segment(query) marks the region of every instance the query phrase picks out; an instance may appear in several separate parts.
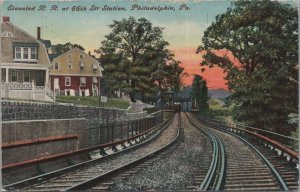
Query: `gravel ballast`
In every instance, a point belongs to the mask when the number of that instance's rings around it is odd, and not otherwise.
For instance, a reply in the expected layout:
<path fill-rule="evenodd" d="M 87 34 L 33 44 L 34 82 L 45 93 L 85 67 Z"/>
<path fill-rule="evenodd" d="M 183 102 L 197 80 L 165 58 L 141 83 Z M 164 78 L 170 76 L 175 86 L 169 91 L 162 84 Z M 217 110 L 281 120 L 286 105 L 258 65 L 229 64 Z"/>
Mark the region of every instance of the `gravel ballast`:
<path fill-rule="evenodd" d="M 156 190 L 160 191 L 173 190 L 185 190 L 187 186 L 191 185 L 193 181 L 193 176 L 197 174 L 201 168 L 201 166 L 203 159 L 203 154 L 206 152 L 205 149 L 207 145 L 210 145 L 210 142 L 206 135 L 205 135 L 190 124 L 186 116 L 182 115 L 182 120 L 181 125 L 184 131 L 184 135 L 180 144 L 176 146 L 172 147 L 162 154 L 161 154 L 159 159 L 153 163 L 150 167 L 141 170 L 136 174 L 132 175 L 125 179 L 121 179 L 121 177 L 116 178 L 114 182 L 115 184 L 109 188 L 112 191 L 135 191 Z"/>

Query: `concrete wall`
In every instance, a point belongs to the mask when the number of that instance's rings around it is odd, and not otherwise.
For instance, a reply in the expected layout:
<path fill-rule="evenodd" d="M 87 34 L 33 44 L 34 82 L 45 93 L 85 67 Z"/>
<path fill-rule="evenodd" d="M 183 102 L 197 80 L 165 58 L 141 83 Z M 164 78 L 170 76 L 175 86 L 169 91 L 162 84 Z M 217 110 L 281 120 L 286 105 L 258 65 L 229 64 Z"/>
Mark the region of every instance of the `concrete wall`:
<path fill-rule="evenodd" d="M 87 119 L 80 118 L 76 119 L 68 119 L 46 120 L 38 120 L 16 121 L 2 122 L 2 143 L 8 145 L 19 143 L 20 144 L 12 148 L 2 149 L 2 164 L 5 165 L 39 158 L 61 153 L 65 152 L 69 152 L 78 149 L 88 147 L 88 132 L 86 120 Z M 21 142 L 35 141 L 38 139 L 68 136 L 70 135 L 78 135 L 78 139 L 70 139 L 51 141 L 42 143 L 38 143 L 33 145 L 20 145 Z"/>

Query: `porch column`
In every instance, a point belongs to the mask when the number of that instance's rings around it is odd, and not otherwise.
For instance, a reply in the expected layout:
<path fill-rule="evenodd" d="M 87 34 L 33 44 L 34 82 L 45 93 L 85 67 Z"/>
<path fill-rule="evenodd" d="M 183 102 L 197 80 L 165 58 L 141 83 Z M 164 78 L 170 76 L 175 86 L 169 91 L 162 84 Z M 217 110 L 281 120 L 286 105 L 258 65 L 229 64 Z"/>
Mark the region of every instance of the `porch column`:
<path fill-rule="evenodd" d="M 9 68 L 6 68 L 6 81 L 4 82 L 8 83 L 9 79 Z"/>
<path fill-rule="evenodd" d="M 48 85 L 49 79 L 49 69 L 46 70 L 45 79 L 45 86 L 50 86 Z"/>

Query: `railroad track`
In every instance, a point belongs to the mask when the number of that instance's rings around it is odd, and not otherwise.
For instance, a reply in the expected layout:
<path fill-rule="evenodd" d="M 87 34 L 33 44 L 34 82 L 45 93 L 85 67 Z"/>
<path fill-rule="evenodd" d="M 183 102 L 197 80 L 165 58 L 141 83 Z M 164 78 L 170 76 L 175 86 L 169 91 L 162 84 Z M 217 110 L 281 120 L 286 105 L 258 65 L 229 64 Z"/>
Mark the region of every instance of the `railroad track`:
<path fill-rule="evenodd" d="M 200 121 L 191 115 L 187 115 L 190 123 L 204 133 L 212 143 L 208 146 L 203 158 L 202 164 L 198 174 L 193 175 L 194 178 L 192 184 L 176 190 L 182 190 L 186 191 L 190 190 L 203 191 L 217 191 L 221 190 L 230 191 L 274 191 L 291 190 L 296 189 L 288 186 L 278 170 L 274 166 L 256 147 L 240 136 L 228 133 L 204 126 Z M 160 186 L 156 188 L 151 188 L 151 182 L 141 184 L 140 182 L 147 182 L 147 180 L 139 178 L 145 177 L 149 177 L 148 180 L 155 179 L 155 177 L 145 174 L 145 172 L 153 172 L 152 169 L 155 169 L 155 166 L 149 168 L 156 160 L 148 164 L 148 161 L 144 168 L 149 169 L 141 172 L 139 168 L 127 171 L 130 174 L 124 173 L 121 180 L 110 182 L 111 187 L 106 187 L 104 182 L 94 189 L 115 190 L 129 190 L 128 185 L 132 184 L 137 185 L 131 190 L 161 190 Z M 114 187 L 115 183 L 120 183 L 118 187 Z M 138 182 L 133 182 L 136 178 L 140 184 L 135 184 Z M 283 171 L 282 173 L 290 174 L 290 172 Z M 166 182 L 172 178 L 166 178 Z M 165 162 L 166 167 L 169 162 Z M 123 178 L 128 181 L 122 181 Z"/>
<path fill-rule="evenodd" d="M 207 166 L 202 167 L 207 171 L 205 172 L 201 171 L 201 174 L 195 176 L 195 179 L 193 185 L 187 187 L 188 190 L 199 190 L 203 191 L 210 190 L 218 191 L 221 190 L 225 173 L 225 169 L 226 157 L 224 144 L 218 136 L 207 129 L 200 129 L 198 122 L 187 114 L 186 113 L 186 117 L 191 125 L 203 132 L 210 140 L 212 145 L 211 158 L 205 158 L 205 160 L 207 160 L 202 163 Z"/>
<path fill-rule="evenodd" d="M 116 183 L 121 183 L 131 178 L 132 176 L 137 175 L 143 170 L 152 169 L 158 161 L 163 160 L 168 156 L 175 150 L 177 149 L 180 144 L 184 141 L 184 137 L 183 130 L 181 127 L 178 133 L 178 137 L 176 139 L 176 143 L 174 143 L 166 147 L 159 151 L 157 151 L 147 157 L 147 159 L 142 162 L 133 162 L 130 166 L 125 168 L 121 171 L 113 174 L 112 176 L 103 178 L 83 188 L 76 188 L 79 189 L 85 189 L 89 191 L 114 191 L 113 188 Z M 179 120 L 178 125 L 180 125 L 180 121 Z"/>
<path fill-rule="evenodd" d="M 215 178 L 222 180 L 219 190 L 217 189 L 218 185 L 215 185 L 216 179 L 208 185 L 208 189 L 212 190 L 241 191 L 245 190 L 250 191 L 268 191 L 297 190 L 298 183 L 297 182 L 299 172 L 291 166 L 287 166 L 286 162 L 278 160 L 280 158 L 268 151 L 257 143 L 253 144 L 238 135 L 218 130 L 205 125 L 194 115 L 188 114 L 187 116 L 192 124 L 202 130 L 208 135 L 213 135 L 217 138 L 223 143 L 225 154 L 220 157 L 226 157 L 223 178 L 220 179 L 221 175 L 217 173 L 223 173 L 221 164 L 214 174 L 211 169 L 207 173 L 207 175 L 215 174 Z M 201 187 L 206 185 L 203 182 L 200 187 L 194 186 L 197 189 L 202 189 Z M 214 143 L 213 139 L 210 140 Z M 215 143 L 214 146 L 218 146 Z"/>
<path fill-rule="evenodd" d="M 212 169 L 218 159 L 217 157 L 211 167 L 209 163 L 202 163 L 205 162 L 210 162 L 212 158 L 212 146 L 207 136 L 189 124 L 186 118 L 181 118 L 181 128 L 182 132 L 178 143 L 154 158 L 144 163 L 126 171 L 108 181 L 105 181 L 96 185 L 93 189 L 109 191 L 186 191 L 191 190 L 190 185 L 193 181 L 202 183 L 209 168 Z M 205 180 L 212 180 L 211 176 L 207 176 Z M 104 186 L 109 182 L 110 186 Z M 202 173 L 198 173 L 200 169 Z"/>
<path fill-rule="evenodd" d="M 81 165 L 75 168 L 73 167 L 70 172 L 68 167 L 61 170 L 58 170 L 48 174 L 40 176 L 34 178 L 35 184 L 30 183 L 30 179 L 5 186 L 4 189 L 10 190 L 33 191 L 60 191 L 83 190 L 92 186 L 96 183 L 107 180 L 111 176 L 124 171 L 131 167 L 143 162 L 149 158 L 158 154 L 174 144 L 178 141 L 180 131 L 178 122 L 180 122 L 180 117 L 176 114 L 172 121 L 164 130 L 159 138 L 150 143 L 143 145 L 143 148 L 136 148 L 126 153 L 121 153 L 112 157 L 106 156 L 106 158 L 94 160 L 85 163 L 81 163 Z M 104 183 L 104 187 L 110 184 L 108 183 Z M 49 180 L 49 175 L 53 176 Z M 26 182 L 30 184 L 26 186 Z"/>
<path fill-rule="evenodd" d="M 295 166 L 295 165 L 286 161 L 283 156 L 279 156 L 276 151 L 267 149 L 259 143 L 254 141 L 253 144 L 254 145 L 267 157 L 270 162 L 278 172 L 281 176 L 286 184 L 289 190 L 295 191 L 299 191 L 299 171 Z"/>

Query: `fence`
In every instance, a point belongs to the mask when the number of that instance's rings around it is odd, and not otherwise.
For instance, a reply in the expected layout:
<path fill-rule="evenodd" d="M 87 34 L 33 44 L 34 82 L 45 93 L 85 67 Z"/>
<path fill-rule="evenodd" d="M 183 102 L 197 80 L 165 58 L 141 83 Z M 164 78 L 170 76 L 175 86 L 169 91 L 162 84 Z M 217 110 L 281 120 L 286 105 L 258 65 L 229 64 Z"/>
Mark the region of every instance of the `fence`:
<path fill-rule="evenodd" d="M 55 95 L 52 90 L 51 90 L 46 86 L 35 86 L 34 83 L 22 83 L 12 82 L 6 83 L 2 82 L 0 83 L 1 97 L 6 98 L 13 98 L 24 99 L 31 100 L 29 99 L 36 100 L 40 100 L 51 101 L 55 100 Z"/>
<path fill-rule="evenodd" d="M 151 116 L 143 119 L 131 120 L 132 121 L 122 122 L 113 122 L 106 124 L 102 124 L 97 127 L 92 127 L 88 129 L 89 141 L 90 146 L 100 145 L 101 144 L 113 142 L 121 140 L 125 138 L 133 137 L 134 136 L 145 131 L 146 131 L 162 122 L 162 120 L 160 116 L 155 116 L 151 117 Z"/>
<path fill-rule="evenodd" d="M 278 142 L 287 147 L 295 151 L 298 151 L 299 149 L 299 145 L 298 147 L 299 141 L 299 140 L 292 137 L 291 137 L 277 133 L 261 129 L 249 126 L 239 123 L 229 124 L 229 123 L 213 119 L 209 119 L 198 115 L 203 120 L 225 126 L 238 128 L 254 132 L 264 136 L 268 137 L 268 138 Z"/>
<path fill-rule="evenodd" d="M 149 114 L 157 112 L 162 109 L 160 108 L 162 107 L 152 107 L 150 108 L 144 108 L 143 111 L 145 111 Z"/>

